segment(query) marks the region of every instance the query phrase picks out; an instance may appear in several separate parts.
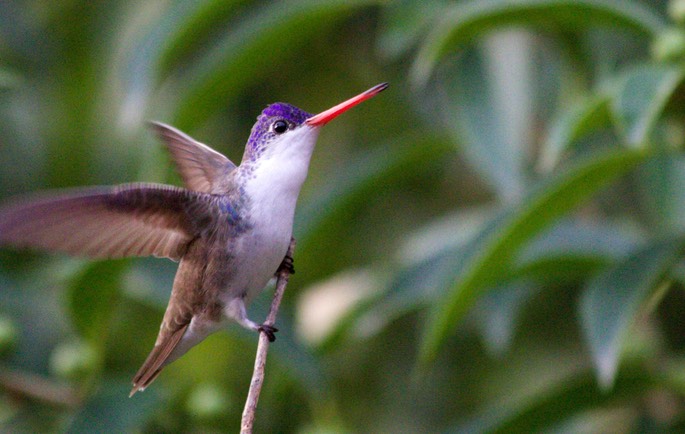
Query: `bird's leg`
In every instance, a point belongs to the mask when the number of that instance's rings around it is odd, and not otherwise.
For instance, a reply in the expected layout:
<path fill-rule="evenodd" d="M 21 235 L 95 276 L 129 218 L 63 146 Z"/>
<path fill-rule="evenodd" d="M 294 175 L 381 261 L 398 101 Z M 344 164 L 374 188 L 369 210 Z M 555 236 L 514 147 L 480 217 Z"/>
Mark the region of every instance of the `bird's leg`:
<path fill-rule="evenodd" d="M 278 329 L 272 326 L 265 324 L 263 324 L 258 327 L 258 331 L 264 333 L 267 337 L 269 341 L 270 342 L 274 342 L 276 338 L 275 334 L 274 333 L 278 331 Z"/>
<path fill-rule="evenodd" d="M 274 342 L 276 338 L 274 333 L 279 330 L 273 326 L 265 324 L 258 324 L 248 318 L 245 305 L 243 298 L 235 298 L 229 302 L 225 309 L 225 315 L 232 319 L 242 326 L 248 329 L 264 333 L 268 338 L 270 342 Z"/>
<path fill-rule="evenodd" d="M 279 266 L 278 271 L 277 269 L 277 274 L 281 272 L 282 271 L 286 271 L 290 274 L 294 274 L 295 273 L 294 264 L 294 260 L 291 255 L 286 254 L 286 255 Z"/>

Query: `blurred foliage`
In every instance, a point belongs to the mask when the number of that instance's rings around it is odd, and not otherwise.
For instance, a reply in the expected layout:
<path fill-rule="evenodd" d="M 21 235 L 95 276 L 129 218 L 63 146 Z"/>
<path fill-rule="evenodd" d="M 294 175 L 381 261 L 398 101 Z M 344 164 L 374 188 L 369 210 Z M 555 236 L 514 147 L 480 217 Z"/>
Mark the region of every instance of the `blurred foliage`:
<path fill-rule="evenodd" d="M 682 260 L 685 243 L 685 1 L 634 0 L 292 1 L 9 1 L 0 3 L 0 198 L 41 189 L 141 181 L 179 183 L 164 151 L 144 125 L 150 118 L 172 123 L 238 162 L 254 118 L 265 105 L 280 99 L 316 113 L 383 80 L 392 84 L 388 91 L 337 119 L 322 132 L 296 216 L 296 269 L 279 316 L 280 337 L 272 349 L 257 419 L 257 432 L 612 432 L 677 431 L 685 429 L 685 265 Z M 154 259 L 97 262 L 3 249 L 0 253 L 0 420 L 1 431 L 236 432 L 251 372 L 257 337 L 234 326 L 214 335 L 165 370 L 150 390 L 128 399 L 129 382 L 153 344 L 171 286 L 176 264 Z M 263 316 L 270 301 L 268 292 L 250 308 L 252 318 Z"/>

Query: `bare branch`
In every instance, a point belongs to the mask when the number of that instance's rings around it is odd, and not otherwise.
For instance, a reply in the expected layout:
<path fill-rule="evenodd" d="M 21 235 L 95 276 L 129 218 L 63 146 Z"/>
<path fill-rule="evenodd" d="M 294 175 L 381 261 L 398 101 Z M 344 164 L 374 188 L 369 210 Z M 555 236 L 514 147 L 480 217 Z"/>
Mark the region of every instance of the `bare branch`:
<path fill-rule="evenodd" d="M 241 421 L 241 434 L 251 434 L 253 430 L 257 406 L 264 378 L 266 360 L 269 344 L 269 339 L 265 333 L 259 333 L 259 338 L 253 374 Z M 274 326 L 281 301 L 290 276 L 292 272 L 292 263 L 287 264 L 288 260 L 292 261 L 295 245 L 295 239 L 292 237 L 284 262 L 285 266 L 281 266 L 278 272 L 276 286 L 270 311 L 264 323 L 265 326 Z"/>

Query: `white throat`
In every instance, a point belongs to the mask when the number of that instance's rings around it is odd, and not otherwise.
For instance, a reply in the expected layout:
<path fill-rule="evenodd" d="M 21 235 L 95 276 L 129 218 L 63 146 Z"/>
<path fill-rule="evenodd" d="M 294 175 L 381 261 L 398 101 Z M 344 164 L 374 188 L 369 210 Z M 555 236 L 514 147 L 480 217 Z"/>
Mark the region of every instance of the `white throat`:
<path fill-rule="evenodd" d="M 244 185 L 245 191 L 251 205 L 252 218 L 256 220 L 263 220 L 262 224 L 275 224 L 275 220 L 280 220 L 278 226 L 290 225 L 286 233 L 291 232 L 296 202 L 302 185 L 307 175 L 309 164 L 320 129 L 305 125 L 280 136 L 271 141 L 255 163 Z"/>

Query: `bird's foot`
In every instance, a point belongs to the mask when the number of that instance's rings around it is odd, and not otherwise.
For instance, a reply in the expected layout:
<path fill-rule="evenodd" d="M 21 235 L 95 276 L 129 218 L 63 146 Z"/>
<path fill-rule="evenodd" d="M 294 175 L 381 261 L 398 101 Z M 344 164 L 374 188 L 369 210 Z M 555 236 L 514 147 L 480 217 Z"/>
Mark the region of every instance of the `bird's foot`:
<path fill-rule="evenodd" d="M 277 272 L 286 271 L 290 274 L 294 274 L 295 273 L 294 264 L 294 260 L 291 256 L 287 255 L 286 255 L 280 265 Z"/>
<path fill-rule="evenodd" d="M 265 334 L 270 342 L 274 342 L 276 338 L 275 333 L 276 332 L 278 332 L 278 329 L 272 326 L 264 324 L 263 324 L 259 326 L 257 330 Z"/>

